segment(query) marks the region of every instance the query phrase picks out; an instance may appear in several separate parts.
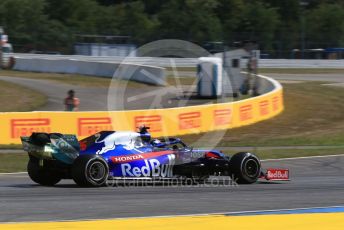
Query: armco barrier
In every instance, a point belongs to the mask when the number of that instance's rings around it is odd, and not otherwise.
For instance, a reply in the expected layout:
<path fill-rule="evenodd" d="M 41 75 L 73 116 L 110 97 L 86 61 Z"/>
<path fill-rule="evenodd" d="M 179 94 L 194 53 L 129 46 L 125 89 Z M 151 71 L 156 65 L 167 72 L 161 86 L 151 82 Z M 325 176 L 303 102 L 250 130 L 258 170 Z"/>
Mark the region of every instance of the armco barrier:
<path fill-rule="evenodd" d="M 119 64 L 119 63 L 96 61 L 90 61 L 71 59 L 47 59 L 49 58 L 16 57 L 15 64 L 13 69 L 23 71 L 44 72 L 59 73 L 78 74 L 114 78 L 121 77 L 121 79 L 129 79 L 141 82 L 157 85 L 165 85 L 166 83 L 165 68 L 146 65 L 123 63 Z"/>
<path fill-rule="evenodd" d="M 0 113 L 0 124 L 1 130 L 0 135 L 0 144 L 19 144 L 21 135 L 29 135 L 33 132 L 56 132 L 77 134 L 79 138 L 82 138 L 102 130 L 134 130 L 139 126 L 144 124 L 151 127 L 151 131 L 154 137 L 169 135 L 178 135 L 198 133 L 244 126 L 274 117 L 283 110 L 283 89 L 279 83 L 271 79 L 261 76 L 264 79 L 270 81 L 274 88 L 272 91 L 260 96 L 235 102 L 164 109 L 102 112 L 20 112 Z"/>

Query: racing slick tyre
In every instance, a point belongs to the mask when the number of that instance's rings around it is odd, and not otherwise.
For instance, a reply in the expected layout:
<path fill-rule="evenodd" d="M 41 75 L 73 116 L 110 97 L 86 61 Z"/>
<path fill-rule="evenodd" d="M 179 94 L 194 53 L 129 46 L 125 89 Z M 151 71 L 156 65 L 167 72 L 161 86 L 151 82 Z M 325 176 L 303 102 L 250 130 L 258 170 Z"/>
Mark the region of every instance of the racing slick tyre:
<path fill-rule="evenodd" d="M 261 171 L 261 166 L 260 161 L 258 157 L 251 153 L 245 152 L 239 152 L 232 156 L 230 160 L 230 168 L 232 175 L 233 178 L 237 183 L 242 184 L 250 184 L 255 183 L 258 179 L 260 175 Z"/>
<path fill-rule="evenodd" d="M 52 170 L 43 166 L 39 166 L 39 160 L 34 158 L 30 158 L 27 167 L 28 174 L 32 181 L 44 186 L 52 186 L 56 184 L 61 180 L 61 176 L 59 176 L 57 172 L 55 172 Z"/>
<path fill-rule="evenodd" d="M 109 169 L 107 163 L 101 156 L 95 155 L 81 155 L 76 158 L 72 166 L 72 177 L 76 184 L 82 187 L 98 187 L 103 186 L 106 182 L 108 178 L 109 173 Z"/>

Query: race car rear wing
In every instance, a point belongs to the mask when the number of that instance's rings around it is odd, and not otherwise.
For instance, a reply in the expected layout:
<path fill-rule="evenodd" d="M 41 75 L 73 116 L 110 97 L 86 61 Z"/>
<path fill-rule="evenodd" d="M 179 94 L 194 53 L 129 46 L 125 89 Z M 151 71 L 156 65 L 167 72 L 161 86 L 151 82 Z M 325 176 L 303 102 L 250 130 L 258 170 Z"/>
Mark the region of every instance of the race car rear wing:
<path fill-rule="evenodd" d="M 56 159 L 68 164 L 71 164 L 78 155 L 80 150 L 80 146 L 76 136 L 74 135 L 55 133 L 37 133 L 33 132 L 31 136 L 22 136 L 21 139 L 24 151 L 28 152 L 28 154 L 39 159 L 43 159 L 50 160 Z"/>

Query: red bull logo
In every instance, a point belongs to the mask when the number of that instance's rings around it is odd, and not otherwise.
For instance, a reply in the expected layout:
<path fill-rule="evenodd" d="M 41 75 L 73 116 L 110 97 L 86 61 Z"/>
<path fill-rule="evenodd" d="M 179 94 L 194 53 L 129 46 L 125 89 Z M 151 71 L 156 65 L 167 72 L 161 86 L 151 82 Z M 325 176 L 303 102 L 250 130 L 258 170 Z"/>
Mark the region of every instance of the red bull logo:
<path fill-rule="evenodd" d="M 78 123 L 78 135 L 81 136 L 88 136 L 101 131 L 106 130 L 111 130 L 113 129 L 111 119 L 110 117 L 97 117 L 95 118 L 78 118 L 77 125 Z"/>
<path fill-rule="evenodd" d="M 199 112 L 192 112 L 188 113 L 185 113 L 179 114 L 178 119 L 179 117 L 179 129 L 181 130 L 188 129 L 197 128 L 201 127 L 201 113 Z"/>
<path fill-rule="evenodd" d="M 167 155 L 168 160 L 167 164 L 163 164 L 157 159 L 152 159 L 144 160 L 144 164 L 141 166 L 132 166 L 131 164 L 127 163 L 121 164 L 121 168 L 122 176 L 127 177 L 151 177 L 149 176 L 156 177 L 172 177 L 173 175 L 173 168 L 175 164 L 175 155 L 171 154 Z"/>
<path fill-rule="evenodd" d="M 148 116 L 136 116 L 134 119 L 134 126 L 135 124 L 134 130 L 138 127 L 145 125 L 145 126 L 150 127 L 150 131 L 153 132 L 161 132 L 162 130 L 162 117 L 159 115 L 152 115 Z"/>
<path fill-rule="evenodd" d="M 266 179 L 271 180 L 289 180 L 289 170 L 287 169 L 268 169 L 267 172 Z"/>
<path fill-rule="evenodd" d="M 33 118 L 29 119 L 12 119 L 10 120 L 11 132 L 11 138 L 18 138 L 21 136 L 29 136 L 34 132 L 51 132 L 50 122 L 50 118 Z"/>

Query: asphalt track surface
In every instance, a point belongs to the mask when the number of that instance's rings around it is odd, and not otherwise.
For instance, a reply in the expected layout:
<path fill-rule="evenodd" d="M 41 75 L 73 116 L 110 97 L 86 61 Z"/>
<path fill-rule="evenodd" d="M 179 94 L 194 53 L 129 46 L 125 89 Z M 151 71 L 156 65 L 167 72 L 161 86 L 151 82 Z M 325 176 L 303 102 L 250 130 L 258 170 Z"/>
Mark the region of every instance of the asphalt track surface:
<path fill-rule="evenodd" d="M 240 211 L 263 210 L 297 208 L 313 207 L 336 206 L 344 204 L 344 155 L 342 156 L 335 156 L 267 161 L 263 163 L 263 167 L 285 167 L 291 169 L 291 182 L 260 182 L 251 185 L 202 187 L 198 186 L 158 186 L 137 186 L 89 188 L 78 188 L 72 181 L 66 180 L 62 181 L 55 187 L 44 187 L 36 185 L 31 181 L 26 174 L 0 174 L 0 222 L 28 221 L 68 220 L 85 219 L 95 219 L 125 217 L 136 217 L 170 215 L 198 214 L 207 213 L 222 213 Z"/>

